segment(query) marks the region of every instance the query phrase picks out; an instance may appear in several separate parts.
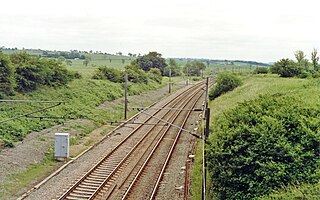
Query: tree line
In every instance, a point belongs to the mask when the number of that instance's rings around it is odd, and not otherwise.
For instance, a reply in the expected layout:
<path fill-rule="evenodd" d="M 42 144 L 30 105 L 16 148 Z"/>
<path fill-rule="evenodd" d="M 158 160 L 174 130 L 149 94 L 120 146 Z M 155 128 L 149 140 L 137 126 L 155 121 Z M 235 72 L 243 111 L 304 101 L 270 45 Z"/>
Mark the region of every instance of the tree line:
<path fill-rule="evenodd" d="M 311 76 L 316 77 L 320 77 L 319 57 L 317 49 L 313 49 L 310 56 L 310 61 L 306 58 L 307 56 L 303 51 L 299 50 L 294 52 L 294 54 L 296 61 L 286 58 L 284 58 L 278 61 L 273 65 L 272 65 L 270 69 L 271 73 L 278 74 L 282 77 L 292 77 L 296 76 L 301 78 L 305 78 Z"/>
<path fill-rule="evenodd" d="M 45 58 L 41 58 L 27 54 L 26 52 L 22 52 L 6 55 L 0 52 L 0 98 L 4 98 L 6 96 L 10 96 L 15 94 L 15 92 L 27 92 L 35 90 L 42 86 L 56 87 L 64 85 L 75 78 L 81 78 L 80 74 L 67 70 L 63 64 L 57 60 Z"/>
<path fill-rule="evenodd" d="M 179 76 L 183 74 L 183 73 L 192 76 L 200 76 L 205 68 L 206 70 L 206 66 L 204 63 L 197 61 L 188 62 L 184 67 L 179 66 L 174 59 L 169 59 L 168 64 L 161 54 L 157 52 L 149 52 L 149 53 L 137 58 L 137 59 L 132 61 L 131 64 L 126 66 L 124 71 L 116 68 L 112 68 L 104 66 L 98 68 L 93 76 L 94 79 L 105 79 L 109 80 L 113 82 L 124 82 L 124 75 L 128 73 L 128 80 L 132 82 L 141 83 L 147 83 L 149 79 L 153 79 L 158 82 L 161 83 L 162 76 Z"/>

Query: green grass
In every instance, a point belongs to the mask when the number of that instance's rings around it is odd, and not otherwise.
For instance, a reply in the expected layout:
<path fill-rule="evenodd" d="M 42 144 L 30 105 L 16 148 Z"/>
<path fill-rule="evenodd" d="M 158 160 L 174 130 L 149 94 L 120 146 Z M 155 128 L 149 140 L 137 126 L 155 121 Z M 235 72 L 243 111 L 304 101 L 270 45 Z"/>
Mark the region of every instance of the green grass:
<path fill-rule="evenodd" d="M 30 185 L 33 185 L 37 183 L 37 181 L 44 179 L 47 176 L 54 170 L 58 167 L 58 163 L 54 160 L 54 153 L 52 148 L 46 155 L 45 159 L 42 162 L 38 164 L 34 164 L 30 166 L 24 171 L 14 174 L 9 177 L 10 182 L 4 185 L 0 185 L 0 195 L 0 199 L 6 199 L 15 195 L 16 195 L 19 190 Z"/>
<path fill-rule="evenodd" d="M 121 107 L 115 110 L 103 110 L 96 107 L 105 101 L 110 101 L 122 97 L 124 93 L 122 84 L 103 80 L 79 79 L 73 81 L 64 87 L 56 88 L 52 88 L 44 87 L 36 91 L 25 94 L 18 94 L 11 99 L 27 99 L 48 100 L 65 101 L 66 103 L 50 110 L 35 114 L 33 116 L 68 116 L 69 118 L 84 119 L 90 120 L 95 123 L 95 127 L 91 127 L 87 130 L 83 129 L 83 133 L 87 133 L 96 127 L 102 124 L 107 120 L 123 118 L 123 108 Z M 15 142 L 23 139 L 25 135 L 32 131 L 38 131 L 52 126 L 59 123 L 62 123 L 66 119 L 48 120 L 43 120 L 26 117 L 0 124 L 0 138 L 8 143 L 9 142 Z M 48 104 L 32 103 L 0 103 L 0 120 L 5 119 L 42 108 L 48 106 Z M 164 78 L 162 85 L 152 81 L 147 84 L 132 84 L 129 88 L 129 95 L 139 94 L 145 91 L 164 87 L 167 83 L 168 79 Z"/>
<path fill-rule="evenodd" d="M 257 98 L 260 95 L 280 93 L 298 98 L 300 100 L 305 103 L 306 106 L 313 106 L 320 107 L 320 79 L 309 79 L 287 78 L 280 78 L 276 76 L 272 75 L 248 75 L 241 77 L 244 83 L 242 86 L 237 88 L 233 91 L 225 94 L 217 98 L 213 101 L 211 101 L 209 105 L 211 109 L 211 122 L 210 126 L 212 127 L 215 120 L 226 111 L 230 109 L 235 108 L 239 103 Z M 201 165 L 202 161 L 198 159 L 202 159 L 201 155 L 202 147 L 199 143 L 197 150 L 196 158 L 195 163 L 192 174 L 192 189 L 193 199 L 201 199 L 201 179 L 197 176 L 201 175 L 202 166 Z M 209 198 L 213 198 L 211 195 Z M 210 188 L 210 181 L 209 186 Z"/>
<path fill-rule="evenodd" d="M 291 185 L 275 191 L 271 194 L 267 196 L 261 197 L 260 200 L 290 200 L 294 199 L 298 200 L 318 200 L 320 197 L 320 182 L 316 184 L 313 184 Z"/>

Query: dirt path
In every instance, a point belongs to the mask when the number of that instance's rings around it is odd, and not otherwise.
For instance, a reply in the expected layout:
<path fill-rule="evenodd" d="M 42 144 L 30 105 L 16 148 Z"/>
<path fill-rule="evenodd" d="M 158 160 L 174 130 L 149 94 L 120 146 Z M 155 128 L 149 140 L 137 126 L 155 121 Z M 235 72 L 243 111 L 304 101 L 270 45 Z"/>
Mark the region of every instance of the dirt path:
<path fill-rule="evenodd" d="M 16 181 L 13 177 L 14 174 L 20 173 L 26 171 L 31 165 L 41 163 L 46 155 L 46 153 L 52 149 L 54 141 L 54 133 L 61 132 L 68 132 L 71 136 L 77 134 L 81 134 L 82 129 L 75 128 L 80 126 L 93 127 L 95 126 L 92 121 L 84 119 L 78 119 L 76 120 L 70 120 L 63 124 L 54 126 L 54 127 L 37 132 L 30 133 L 24 140 L 24 141 L 18 144 L 13 148 L 4 149 L 0 153 L 0 197 L 4 199 L 15 199 L 23 193 L 29 190 L 31 186 L 16 189 L 14 197 L 7 191 L 5 186 L 13 183 Z M 104 126 L 97 128 L 85 137 L 76 145 L 70 146 L 70 155 L 76 156 L 87 148 L 101 139 L 108 132 L 115 127 L 108 125 L 104 125 Z M 131 96 L 128 98 L 130 107 L 144 107 L 153 104 L 168 95 L 168 88 L 166 87 L 153 91 L 149 91 L 139 95 Z M 123 99 L 118 99 L 111 102 L 106 102 L 100 105 L 99 108 L 104 109 L 111 109 L 115 106 L 123 104 Z M 30 183 L 33 185 L 42 179 L 37 178 Z M 179 89 L 177 85 L 175 89 Z"/>

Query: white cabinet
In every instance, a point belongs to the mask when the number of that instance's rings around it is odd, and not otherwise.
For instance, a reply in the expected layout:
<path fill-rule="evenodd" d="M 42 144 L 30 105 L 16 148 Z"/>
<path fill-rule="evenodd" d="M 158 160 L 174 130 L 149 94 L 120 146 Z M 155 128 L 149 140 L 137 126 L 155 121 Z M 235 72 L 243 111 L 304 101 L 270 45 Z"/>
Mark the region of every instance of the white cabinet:
<path fill-rule="evenodd" d="M 54 153 L 55 159 L 62 158 L 68 158 L 69 156 L 69 133 L 55 133 L 55 155 Z"/>

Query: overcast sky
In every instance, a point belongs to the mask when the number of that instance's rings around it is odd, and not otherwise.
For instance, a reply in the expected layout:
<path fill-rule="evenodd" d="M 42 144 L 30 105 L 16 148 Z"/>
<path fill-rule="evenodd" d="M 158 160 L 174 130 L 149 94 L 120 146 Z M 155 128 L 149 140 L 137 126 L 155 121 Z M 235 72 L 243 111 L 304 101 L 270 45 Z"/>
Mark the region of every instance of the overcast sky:
<path fill-rule="evenodd" d="M 114 53 L 120 51 L 124 53 L 139 53 L 144 54 L 150 51 L 157 51 L 165 57 L 184 57 L 222 59 L 231 59 L 252 60 L 264 62 L 272 62 L 284 57 L 293 58 L 293 52 L 297 50 L 303 50 L 308 56 L 313 48 L 320 48 L 320 25 L 319 14 L 320 6 L 317 0 L 197 0 L 127 0 L 56 0 L 52 1 L 38 0 L 11 0 L 1 2 L 0 23 L 0 46 L 24 48 L 38 48 L 50 50 L 90 50 Z"/>

